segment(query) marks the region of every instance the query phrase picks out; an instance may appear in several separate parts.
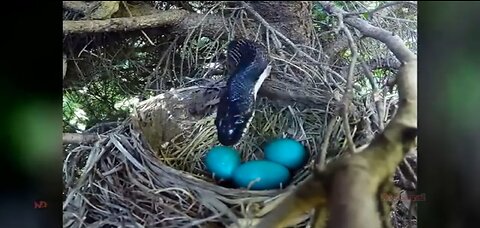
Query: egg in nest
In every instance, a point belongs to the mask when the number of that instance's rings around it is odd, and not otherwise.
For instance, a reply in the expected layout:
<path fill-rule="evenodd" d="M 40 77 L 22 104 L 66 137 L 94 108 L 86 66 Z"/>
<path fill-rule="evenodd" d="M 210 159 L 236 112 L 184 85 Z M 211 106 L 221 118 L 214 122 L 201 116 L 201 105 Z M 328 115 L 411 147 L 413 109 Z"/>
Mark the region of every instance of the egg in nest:
<path fill-rule="evenodd" d="M 233 175 L 233 173 L 241 163 L 240 153 L 234 149 L 230 147 L 222 146 L 215 146 L 207 152 L 205 157 L 204 162 L 208 171 L 212 174 L 213 178 L 219 181 L 227 181 L 231 179 Z"/>
<path fill-rule="evenodd" d="M 279 138 L 281 139 L 276 139 L 269 142 L 264 146 L 264 151 L 265 159 L 282 165 L 286 167 L 292 171 L 297 170 L 303 167 L 307 161 L 308 154 L 304 146 L 299 142 L 293 139 L 285 138 Z"/>
<path fill-rule="evenodd" d="M 285 167 L 279 164 L 270 161 L 264 160 L 255 160 L 246 162 L 241 165 L 234 171 L 233 178 L 233 182 L 237 188 L 245 188 L 251 190 L 264 190 L 284 188 L 290 181 L 291 177 L 289 170 Z"/>

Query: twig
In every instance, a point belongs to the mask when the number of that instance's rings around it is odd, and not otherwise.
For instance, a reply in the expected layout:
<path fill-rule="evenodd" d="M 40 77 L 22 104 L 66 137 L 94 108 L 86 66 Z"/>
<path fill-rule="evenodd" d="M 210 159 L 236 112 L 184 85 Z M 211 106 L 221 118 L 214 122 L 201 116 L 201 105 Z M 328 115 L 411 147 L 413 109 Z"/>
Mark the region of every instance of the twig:
<path fill-rule="evenodd" d="M 374 77 L 369 68 L 365 62 L 361 62 L 362 70 L 363 68 L 364 72 L 372 87 L 372 96 L 377 110 L 379 131 L 380 130 L 381 132 L 384 128 L 384 114 L 385 114 L 383 101 L 380 96 L 380 92 L 376 83 Z"/>
<path fill-rule="evenodd" d="M 145 85 L 144 91 L 145 90 L 147 90 L 153 84 L 152 82 L 152 78 L 157 75 L 158 75 L 158 72 L 161 66 L 161 65 L 166 57 L 166 56 L 170 54 L 170 50 L 173 49 L 176 44 L 176 43 L 179 38 L 180 37 L 176 37 L 170 44 L 168 48 L 164 50 L 161 57 L 160 57 L 159 61 L 154 69 L 147 78 L 147 82 Z"/>
<path fill-rule="evenodd" d="M 63 77 L 64 79 L 67 71 L 67 57 L 64 53 L 63 56 Z"/>
<path fill-rule="evenodd" d="M 400 62 L 398 62 L 398 60 L 394 58 L 384 57 L 375 57 L 365 63 L 367 64 L 369 70 L 382 69 L 392 71 L 392 72 L 399 69 L 397 68 L 400 68 Z"/>
<path fill-rule="evenodd" d="M 121 1 L 122 4 L 128 13 L 129 15 L 129 17 L 133 17 L 133 15 L 130 10 L 126 2 L 127 1 Z M 155 45 L 153 42 L 144 31 L 145 30 L 141 30 L 141 32 L 146 38 L 152 46 L 156 46 Z"/>
<path fill-rule="evenodd" d="M 401 189 L 408 191 L 415 191 L 416 188 L 415 187 L 413 183 L 408 181 L 408 179 L 404 176 L 406 175 L 402 172 L 401 168 L 397 167 L 395 172 L 398 176 L 398 182 L 394 184 Z"/>
<path fill-rule="evenodd" d="M 402 163 L 399 168 L 400 173 L 402 174 L 405 179 L 405 184 L 407 184 L 407 182 L 410 182 L 409 187 L 416 189 L 417 177 L 414 170 L 411 166 L 409 160 L 405 157 L 402 162 Z"/>
<path fill-rule="evenodd" d="M 113 121 L 111 122 L 101 122 L 96 124 L 90 128 L 85 130 L 84 133 L 96 133 L 98 134 L 106 132 L 111 130 L 121 125 L 121 122 L 117 121 Z"/>
<path fill-rule="evenodd" d="M 402 18 L 398 18 L 387 16 L 379 16 L 382 18 L 392 20 L 396 20 L 398 22 L 414 23 L 418 23 L 417 22 L 416 20 L 411 20 Z"/>
<path fill-rule="evenodd" d="M 354 16 L 362 14 L 368 14 L 369 16 L 372 15 L 377 12 L 386 8 L 397 5 L 402 4 L 412 4 L 411 2 L 399 1 L 392 1 L 394 2 L 389 2 L 382 5 L 374 9 L 369 11 L 359 12 L 353 12 L 345 13 L 342 15 L 346 17 L 349 16 Z M 416 5 L 415 3 L 414 5 Z"/>
<path fill-rule="evenodd" d="M 344 19 L 344 22 L 360 31 L 365 37 L 370 37 L 375 39 L 385 44 L 388 48 L 396 57 L 401 63 L 405 63 L 411 61 L 416 61 L 416 55 L 412 52 L 409 49 L 400 37 L 396 35 L 391 32 L 379 27 L 374 26 L 370 24 L 366 21 L 356 17 L 349 17 Z M 324 1 L 319 1 L 319 3 L 327 12 L 331 14 L 335 14 L 339 13 L 342 14 L 346 13 L 344 10 L 340 9 L 335 6 L 330 2 Z"/>
<path fill-rule="evenodd" d="M 319 170 L 323 170 L 326 165 L 325 163 L 326 159 L 326 156 L 329 144 L 329 141 L 335 125 L 336 125 L 338 121 L 337 116 L 333 116 L 335 117 L 328 123 L 325 135 L 324 136 L 323 141 L 320 148 L 320 154 L 318 158 L 317 159 L 317 165 L 319 168 Z"/>
<path fill-rule="evenodd" d="M 343 20 L 343 14 L 335 14 L 338 18 L 338 29 L 341 30 L 346 34 L 350 48 L 352 53 L 352 57 L 351 62 L 349 66 L 349 71 L 348 71 L 346 87 L 342 100 L 343 106 L 342 113 L 343 123 L 343 127 L 347 141 L 350 153 L 354 153 L 356 151 L 350 129 L 348 115 L 349 117 L 349 109 L 351 102 L 351 98 L 353 95 L 353 78 L 355 66 L 358 56 L 357 46 L 354 41 L 351 33 L 348 28 L 344 25 Z"/>

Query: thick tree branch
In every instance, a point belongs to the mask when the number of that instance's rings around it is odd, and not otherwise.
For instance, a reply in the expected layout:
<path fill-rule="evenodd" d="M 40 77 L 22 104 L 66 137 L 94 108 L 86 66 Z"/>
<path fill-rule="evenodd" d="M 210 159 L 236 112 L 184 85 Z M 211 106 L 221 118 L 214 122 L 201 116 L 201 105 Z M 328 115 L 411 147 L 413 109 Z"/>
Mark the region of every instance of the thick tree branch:
<path fill-rule="evenodd" d="M 70 21 L 63 21 L 63 31 L 65 35 L 77 33 L 91 33 L 108 32 L 125 31 L 138 30 L 148 28 L 166 26 L 170 26 L 173 24 L 177 23 L 189 13 L 183 10 L 182 10 L 174 10 L 170 11 L 165 11 L 161 13 L 154 15 L 140 16 L 128 18 L 115 18 L 103 20 Z"/>
<path fill-rule="evenodd" d="M 90 134 L 72 133 L 63 133 L 63 143 L 66 144 L 76 144 L 91 143 L 96 141 L 99 139 L 99 135 L 95 134 Z"/>
<path fill-rule="evenodd" d="M 169 10 L 165 11 L 158 11 L 158 13 L 149 15 L 142 16 L 115 18 L 100 20 L 70 21 L 63 21 L 63 30 L 65 35 L 83 33 L 119 32 L 138 30 L 150 28 L 165 27 L 170 27 L 172 31 L 179 34 L 183 34 L 201 25 L 204 25 L 204 33 L 207 35 L 211 35 L 216 33 L 222 29 L 224 25 L 220 18 L 210 15 L 204 15 L 195 13 L 191 13 L 185 10 Z"/>

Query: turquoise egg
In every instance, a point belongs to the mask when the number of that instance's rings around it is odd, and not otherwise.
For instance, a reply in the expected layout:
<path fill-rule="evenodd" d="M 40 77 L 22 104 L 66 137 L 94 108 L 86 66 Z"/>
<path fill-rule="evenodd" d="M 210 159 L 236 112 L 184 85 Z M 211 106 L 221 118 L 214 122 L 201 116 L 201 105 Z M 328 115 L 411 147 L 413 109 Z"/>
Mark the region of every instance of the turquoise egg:
<path fill-rule="evenodd" d="M 244 188 L 248 188 L 251 190 L 258 190 L 277 189 L 281 187 L 285 187 L 290 180 L 290 174 L 289 170 L 285 167 L 276 163 L 270 161 L 262 160 L 255 160 L 246 162 L 239 166 L 235 171 L 233 175 L 233 183 L 238 187 Z M 249 186 L 253 181 L 254 183 L 249 187 Z"/>
<path fill-rule="evenodd" d="M 212 175 L 215 179 L 220 180 L 228 180 L 232 178 L 233 173 L 237 167 L 241 164 L 241 160 L 240 155 L 236 150 L 230 147 L 222 146 L 217 146 L 209 150 L 205 158 L 205 164 L 207 169 Z"/>
<path fill-rule="evenodd" d="M 306 163 L 307 159 L 307 153 L 304 147 L 301 143 L 297 141 L 292 139 L 283 138 L 281 139 L 277 139 L 270 142 L 265 145 L 264 150 L 265 159 L 282 165 L 292 170 L 296 170 L 302 167 Z"/>

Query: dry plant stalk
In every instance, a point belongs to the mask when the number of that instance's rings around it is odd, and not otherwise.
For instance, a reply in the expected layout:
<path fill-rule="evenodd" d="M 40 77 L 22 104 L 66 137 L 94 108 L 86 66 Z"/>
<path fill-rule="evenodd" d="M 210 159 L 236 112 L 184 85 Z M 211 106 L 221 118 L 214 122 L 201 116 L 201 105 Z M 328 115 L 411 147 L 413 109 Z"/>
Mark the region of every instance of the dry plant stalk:
<path fill-rule="evenodd" d="M 312 222 L 314 227 L 331 227 L 340 228 L 347 227 L 351 228 L 362 227 L 377 228 L 391 226 L 384 211 L 379 211 L 378 205 L 382 205 L 386 202 L 380 202 L 382 193 L 390 190 L 391 180 L 396 168 L 403 158 L 415 144 L 417 125 L 417 58 L 405 45 L 399 37 L 385 30 L 373 26 L 358 18 L 345 18 L 343 22 L 357 29 L 364 35 L 378 40 L 386 44 L 402 64 L 396 78 L 399 94 L 399 111 L 381 134 L 377 135 L 365 149 L 351 156 L 342 158 L 329 164 L 325 170 L 314 170 L 313 175 L 292 192 L 286 199 L 260 221 L 256 227 L 286 227 L 294 224 L 294 219 L 314 209 L 316 213 Z M 327 2 L 320 2 L 329 13 L 338 14 L 346 13 Z"/>

